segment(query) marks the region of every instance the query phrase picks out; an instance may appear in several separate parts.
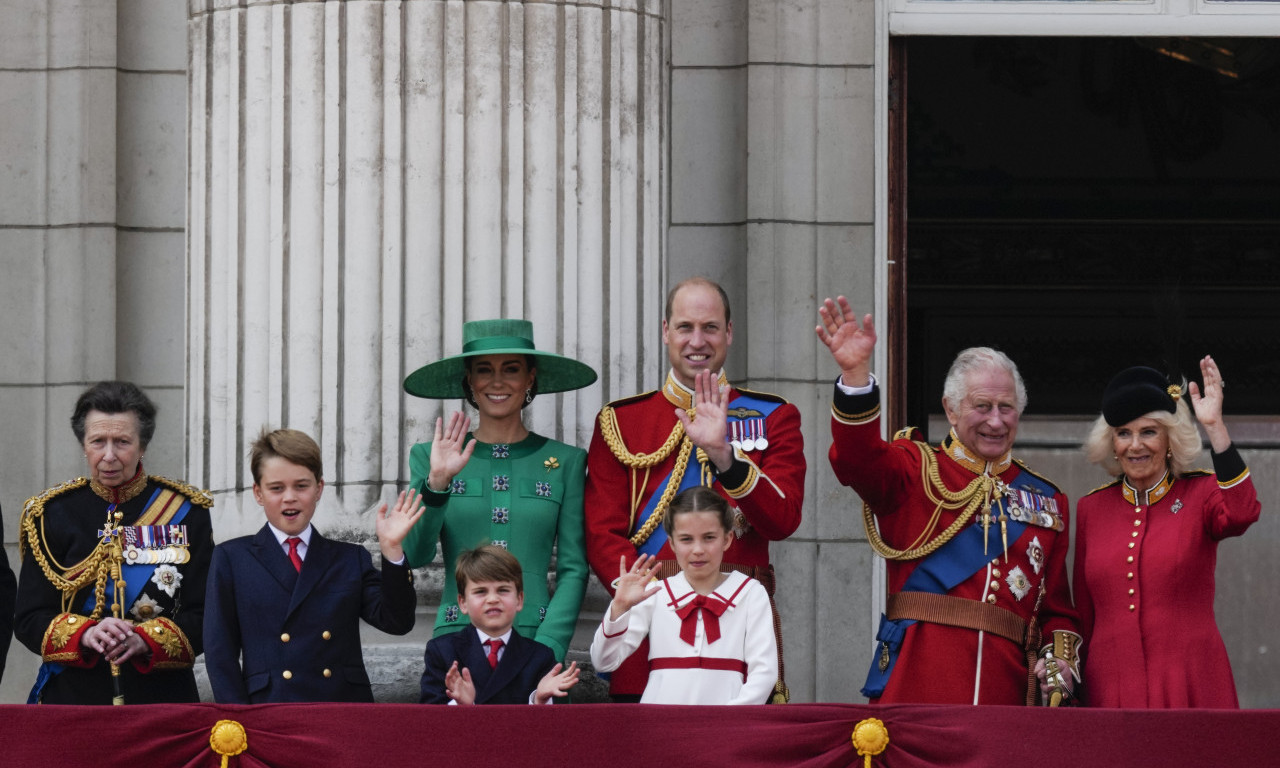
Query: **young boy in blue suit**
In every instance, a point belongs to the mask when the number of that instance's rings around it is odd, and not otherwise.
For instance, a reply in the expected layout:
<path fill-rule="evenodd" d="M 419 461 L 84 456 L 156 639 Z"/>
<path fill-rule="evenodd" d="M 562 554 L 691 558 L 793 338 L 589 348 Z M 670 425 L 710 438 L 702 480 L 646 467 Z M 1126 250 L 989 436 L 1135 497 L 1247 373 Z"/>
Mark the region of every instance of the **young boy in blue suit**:
<path fill-rule="evenodd" d="M 207 668 L 215 700 L 220 703 L 315 702 L 372 702 L 374 698 L 362 657 L 359 625 L 360 619 L 385 632 L 402 636 L 413 629 L 417 594 L 400 544 L 424 510 L 413 490 L 401 493 L 393 511 L 383 504 L 377 514 L 376 531 L 383 559 L 382 573 L 373 567 L 371 556 L 363 546 L 325 538 L 310 524 L 324 487 L 320 448 L 311 437 L 297 430 L 283 429 L 262 433 L 252 445 L 250 457 L 254 496 L 268 520 L 259 533 L 226 541 L 215 548 L 209 573 L 205 606 L 204 649 Z"/>
<path fill-rule="evenodd" d="M 425 670 L 421 682 L 421 702 L 437 704 L 549 704 L 556 697 L 563 697 L 578 680 L 579 672 L 575 661 L 563 670 L 550 648 L 517 632 L 512 625 L 523 606 L 523 582 L 521 566 L 516 557 L 500 546 L 487 545 L 458 555 L 455 572 L 460 611 L 469 617 L 472 627 L 434 638 L 428 642 L 425 654 Z"/>

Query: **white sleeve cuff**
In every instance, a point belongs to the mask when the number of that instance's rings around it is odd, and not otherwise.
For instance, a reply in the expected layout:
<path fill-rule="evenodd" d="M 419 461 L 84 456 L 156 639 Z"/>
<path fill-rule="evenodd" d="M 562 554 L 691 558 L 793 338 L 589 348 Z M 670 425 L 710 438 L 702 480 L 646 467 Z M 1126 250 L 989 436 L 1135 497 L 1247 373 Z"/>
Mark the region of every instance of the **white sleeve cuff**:
<path fill-rule="evenodd" d="M 878 383 L 873 373 L 868 375 L 870 380 L 866 386 L 858 387 L 851 387 L 844 384 L 842 376 L 837 379 L 836 386 L 843 394 L 852 396 L 870 394 Z"/>

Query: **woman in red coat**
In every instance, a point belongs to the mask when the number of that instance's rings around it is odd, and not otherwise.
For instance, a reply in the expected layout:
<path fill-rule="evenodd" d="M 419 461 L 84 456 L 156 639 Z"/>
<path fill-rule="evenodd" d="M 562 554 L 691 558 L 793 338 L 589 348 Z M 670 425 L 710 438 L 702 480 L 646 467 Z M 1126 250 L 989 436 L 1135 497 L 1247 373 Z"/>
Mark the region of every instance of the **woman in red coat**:
<path fill-rule="evenodd" d="M 1259 517 L 1260 505 L 1246 465 L 1234 447 L 1222 420 L 1223 380 L 1211 356 L 1201 360 L 1203 391 L 1193 382 L 1188 386 L 1194 417 L 1178 386 L 1170 386 L 1163 375 L 1151 368 L 1134 367 L 1117 374 L 1104 391 L 1101 415 L 1084 447 L 1088 457 L 1117 479 L 1079 500 L 1073 586 L 1084 641 L 1084 678 L 1087 682 L 1086 703 L 1092 706 L 1139 708 L 1237 708 L 1238 702 L 1229 661 L 1214 615 L 1214 579 L 1217 544 L 1223 538 L 1240 535 Z M 1204 429 L 1212 448 L 1213 473 L 1188 468 L 1202 450 L 1196 420 Z"/>

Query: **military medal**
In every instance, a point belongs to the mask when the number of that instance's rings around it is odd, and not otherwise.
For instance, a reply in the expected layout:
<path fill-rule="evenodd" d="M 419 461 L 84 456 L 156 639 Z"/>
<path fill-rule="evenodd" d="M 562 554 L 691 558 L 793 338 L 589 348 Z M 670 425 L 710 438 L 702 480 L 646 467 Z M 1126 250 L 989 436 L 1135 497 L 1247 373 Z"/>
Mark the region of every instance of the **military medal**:
<path fill-rule="evenodd" d="M 755 450 L 756 446 L 754 438 L 755 428 L 755 420 L 741 422 L 746 430 L 746 437 L 743 439 L 741 447 L 744 452 L 750 452 Z"/>
<path fill-rule="evenodd" d="M 190 557 L 184 525 L 152 526 L 132 526 L 121 529 L 124 540 L 124 559 L 131 565 L 183 564 L 190 561 Z"/>
<path fill-rule="evenodd" d="M 762 451 L 768 447 L 768 441 L 765 434 L 766 428 L 766 422 L 762 419 L 758 421 L 758 435 L 755 441 L 757 450 Z"/>
<path fill-rule="evenodd" d="M 736 449 L 742 449 L 742 444 L 741 436 L 742 430 L 742 421 L 734 421 L 729 423 L 730 433 L 729 440 L 732 446 Z"/>

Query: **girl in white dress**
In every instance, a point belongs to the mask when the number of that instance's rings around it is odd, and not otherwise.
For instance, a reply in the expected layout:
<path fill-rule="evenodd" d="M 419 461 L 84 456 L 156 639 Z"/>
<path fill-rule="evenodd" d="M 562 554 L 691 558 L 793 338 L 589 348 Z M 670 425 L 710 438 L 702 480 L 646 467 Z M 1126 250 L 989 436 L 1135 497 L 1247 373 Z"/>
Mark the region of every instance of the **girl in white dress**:
<path fill-rule="evenodd" d="M 620 575 L 611 607 L 596 632 L 590 651 L 594 667 L 603 673 L 616 669 L 648 635 L 651 671 L 641 702 L 664 704 L 763 704 L 768 700 L 778 676 L 776 644 L 768 595 L 762 584 L 738 572 L 721 573 L 722 554 L 732 545 L 734 514 L 727 501 L 710 488 L 695 486 L 676 495 L 662 521 L 682 572 L 651 586 L 659 561 L 648 555 L 641 555 L 629 569 L 620 557 Z"/>

